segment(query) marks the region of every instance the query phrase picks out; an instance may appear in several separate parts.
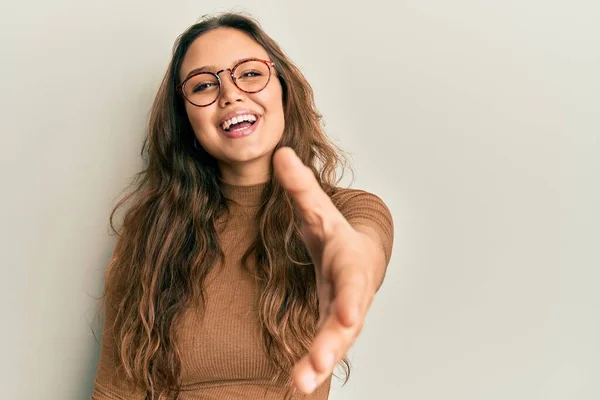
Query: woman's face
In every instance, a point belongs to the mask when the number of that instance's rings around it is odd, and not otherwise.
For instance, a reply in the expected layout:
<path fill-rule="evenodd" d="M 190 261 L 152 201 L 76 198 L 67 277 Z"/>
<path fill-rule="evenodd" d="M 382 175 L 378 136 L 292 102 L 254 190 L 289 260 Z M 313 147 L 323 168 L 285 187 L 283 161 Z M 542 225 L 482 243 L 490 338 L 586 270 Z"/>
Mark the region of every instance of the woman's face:
<path fill-rule="evenodd" d="M 185 100 L 185 105 L 188 117 L 197 139 L 201 146 L 218 161 L 223 179 L 235 183 L 258 183 L 253 181 L 264 181 L 269 177 L 271 154 L 282 136 L 284 128 L 284 116 L 282 98 L 282 88 L 275 71 L 271 67 L 271 79 L 264 89 L 256 93 L 245 93 L 235 86 L 228 71 L 224 71 L 219 74 L 222 86 L 220 95 L 213 104 L 203 107 L 198 107 Z M 240 60 L 250 58 L 270 59 L 265 49 L 244 32 L 230 28 L 217 28 L 201 35 L 193 41 L 184 58 L 179 73 L 182 82 L 192 70 L 205 67 L 209 71 L 215 73 L 220 70 L 231 68 Z M 229 128 L 226 121 L 231 122 L 231 117 L 237 114 L 251 114 L 250 122 Z M 247 127 L 255 116 L 256 120 L 251 127 Z"/>

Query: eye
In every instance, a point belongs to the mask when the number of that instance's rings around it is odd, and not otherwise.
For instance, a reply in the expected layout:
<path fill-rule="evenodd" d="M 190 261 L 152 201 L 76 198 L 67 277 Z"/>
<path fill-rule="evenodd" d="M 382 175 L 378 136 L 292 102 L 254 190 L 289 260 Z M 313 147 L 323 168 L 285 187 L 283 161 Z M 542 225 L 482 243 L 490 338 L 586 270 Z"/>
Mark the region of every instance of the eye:
<path fill-rule="evenodd" d="M 202 83 L 199 83 L 194 86 L 192 92 L 195 93 L 204 91 L 214 86 L 216 86 L 214 83 L 210 82 L 206 82 Z"/>
<path fill-rule="evenodd" d="M 257 77 L 263 75 L 258 71 L 244 71 L 240 76 L 240 78 L 248 78 Z"/>

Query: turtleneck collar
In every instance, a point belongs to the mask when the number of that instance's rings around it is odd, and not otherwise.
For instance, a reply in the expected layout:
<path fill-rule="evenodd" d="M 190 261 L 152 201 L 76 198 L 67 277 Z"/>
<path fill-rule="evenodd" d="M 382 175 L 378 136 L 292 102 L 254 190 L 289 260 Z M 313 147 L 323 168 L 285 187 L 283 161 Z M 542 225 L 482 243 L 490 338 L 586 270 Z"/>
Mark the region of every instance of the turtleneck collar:
<path fill-rule="evenodd" d="M 224 197 L 233 202 L 245 206 L 259 206 L 262 200 L 262 196 L 269 182 L 267 182 L 249 185 L 235 185 L 221 180 L 220 184 Z"/>

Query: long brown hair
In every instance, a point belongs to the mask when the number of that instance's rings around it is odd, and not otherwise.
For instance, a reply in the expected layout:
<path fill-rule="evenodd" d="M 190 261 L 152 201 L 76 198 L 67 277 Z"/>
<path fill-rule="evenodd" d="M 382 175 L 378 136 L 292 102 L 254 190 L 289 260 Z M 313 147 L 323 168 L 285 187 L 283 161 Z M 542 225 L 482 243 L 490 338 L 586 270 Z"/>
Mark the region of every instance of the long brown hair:
<path fill-rule="evenodd" d="M 206 298 L 202 282 L 213 265 L 223 256 L 217 232 L 217 219 L 228 209 L 219 184 L 220 174 L 215 159 L 202 149 L 193 145 L 195 136 L 186 114 L 182 97 L 176 91 L 182 61 L 191 43 L 205 32 L 221 27 L 234 28 L 246 33 L 263 47 L 275 64 L 276 74 L 282 86 L 285 127 L 279 146 L 292 147 L 304 163 L 311 167 L 324 190 L 332 194 L 338 182 L 338 173 L 346 168 L 345 155 L 325 136 L 320 115 L 315 106 L 312 89 L 300 71 L 252 17 L 237 13 L 225 13 L 203 18 L 178 37 L 174 45 L 172 58 L 153 104 L 142 152 L 146 167 L 135 178 L 128 193 L 117 203 L 110 216 L 111 229 L 119 236 L 116 249 L 106 273 L 106 293 L 113 291 L 117 310 L 113 328 L 117 345 L 116 354 L 126 378 L 145 389 L 150 399 L 177 398 L 181 385 L 181 354 L 175 339 L 178 325 L 185 309 L 191 306 L 202 307 Z M 275 380 L 285 377 L 295 362 L 306 353 L 314 336 L 319 315 L 314 268 L 300 235 L 299 220 L 290 197 L 271 174 L 257 218 L 258 236 L 243 258 L 245 265 L 250 257 L 255 257 L 256 265 L 254 272 L 261 290 L 259 309 L 264 349 L 279 372 Z M 115 216 L 120 209 L 124 209 L 121 230 L 115 228 Z M 343 365 L 347 381 L 350 363 L 344 358 Z"/>

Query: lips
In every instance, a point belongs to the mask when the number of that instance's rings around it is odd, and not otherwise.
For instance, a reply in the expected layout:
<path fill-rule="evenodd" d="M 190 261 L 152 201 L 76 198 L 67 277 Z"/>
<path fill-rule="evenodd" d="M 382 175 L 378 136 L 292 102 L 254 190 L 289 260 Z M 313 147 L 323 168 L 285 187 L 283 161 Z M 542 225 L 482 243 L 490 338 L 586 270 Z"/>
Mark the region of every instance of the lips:
<path fill-rule="evenodd" d="M 257 118 L 259 117 L 259 114 L 255 112 L 248 109 L 237 109 L 237 110 L 230 112 L 226 114 L 219 120 L 218 125 L 218 126 L 222 126 L 224 123 L 229 121 L 235 118 L 245 117 L 246 116 L 253 116 Z"/>
<path fill-rule="evenodd" d="M 224 121 L 219 125 L 224 129 L 222 130 L 228 131 L 237 128 L 239 124 L 247 124 L 251 125 L 255 123 L 258 118 L 255 114 L 244 114 L 229 119 Z"/>
<path fill-rule="evenodd" d="M 237 138 L 247 136 L 253 132 L 260 121 L 260 115 L 247 109 L 239 109 L 225 115 L 220 121 L 217 127 L 224 135 L 230 138 Z"/>
<path fill-rule="evenodd" d="M 222 124 L 219 125 L 218 130 L 226 136 L 226 137 L 236 139 L 234 138 L 239 138 L 248 136 L 254 132 L 261 121 L 261 118 L 257 118 L 255 122 L 251 124 L 245 120 L 242 124 L 239 123 L 235 125 L 231 126 L 229 130 L 225 130 Z"/>

